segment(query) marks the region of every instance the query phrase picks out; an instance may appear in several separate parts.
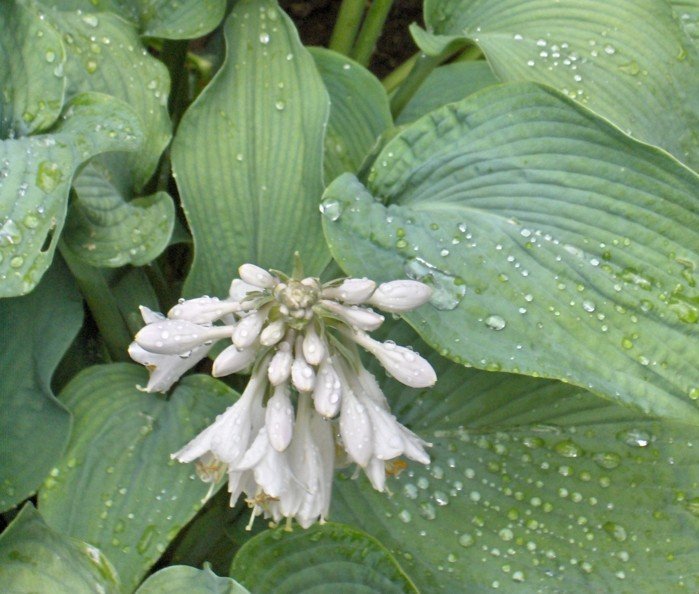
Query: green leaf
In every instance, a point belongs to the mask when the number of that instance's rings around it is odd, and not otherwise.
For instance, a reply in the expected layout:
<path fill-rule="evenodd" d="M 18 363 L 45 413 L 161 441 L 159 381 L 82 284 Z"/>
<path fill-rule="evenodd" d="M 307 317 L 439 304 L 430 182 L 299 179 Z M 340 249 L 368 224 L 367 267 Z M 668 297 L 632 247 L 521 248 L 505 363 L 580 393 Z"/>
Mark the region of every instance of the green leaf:
<path fill-rule="evenodd" d="M 63 70 L 65 54 L 60 38 L 47 24 L 15 0 L 3 2 L 3 9 L 0 13 L 0 87 L 3 91 L 0 95 L 0 139 L 24 135 L 47 129 L 58 117 L 63 105 L 66 82 Z"/>
<path fill-rule="evenodd" d="M 686 34 L 693 39 L 696 45 L 699 41 L 699 0 L 670 0 L 675 16 L 679 21 Z"/>
<path fill-rule="evenodd" d="M 159 192 L 150 196 L 126 200 L 110 178 L 110 172 L 100 163 L 90 163 L 76 179 L 74 186 L 79 198 L 70 207 L 65 230 L 65 245 L 77 256 L 90 265 L 98 267 L 117 267 L 129 264 L 140 266 L 152 261 L 167 247 L 174 225 L 174 204 L 167 192 Z"/>
<path fill-rule="evenodd" d="M 93 366 L 79 374 L 61 393 L 61 402 L 74 414 L 74 432 L 65 456 L 40 491 L 40 509 L 49 524 L 57 529 L 98 546 L 115 565 L 126 587 L 134 588 L 146 571 L 160 556 L 168 543 L 200 507 L 209 486 L 196 477 L 193 466 L 180 464 L 170 459 L 170 454 L 178 449 L 208 424 L 234 400 L 234 393 L 222 383 L 207 376 L 190 376 L 181 381 L 169 400 L 159 395 L 142 393 L 135 386 L 147 382 L 144 368 L 128 364 Z"/>
<path fill-rule="evenodd" d="M 85 13 L 113 12 L 136 25 L 143 36 L 170 39 L 190 39 L 200 37 L 212 31 L 220 22 L 224 15 L 226 4 L 225 0 L 59 0 L 42 0 L 43 4 L 56 6 L 62 10 L 81 10 Z"/>
<path fill-rule="evenodd" d="M 667 421 L 652 420 L 566 384 L 519 376 L 467 370 L 436 355 L 402 329 L 395 328 L 390 336 L 400 344 L 412 344 L 433 363 L 439 379 L 435 387 L 415 397 L 393 379 L 382 383 L 397 417 L 432 444 L 429 467 L 411 463 L 397 478 L 388 479 L 391 496 L 373 491 L 367 480 L 349 480 L 347 471 L 336 480 L 331 515 L 334 520 L 351 523 L 373 535 L 393 552 L 422 592 L 490 592 L 497 587 L 504 592 L 695 592 L 699 586 L 699 465 L 695 427 Z"/>
<path fill-rule="evenodd" d="M 550 85 L 597 112 L 640 140 L 660 146 L 694 167 L 699 166 L 699 77 L 695 74 L 699 68 L 699 56 L 695 47 L 675 17 L 670 2 L 655 0 L 562 0 L 555 2 L 540 0 L 523 3 L 518 0 L 425 0 L 425 20 L 430 31 L 442 37 L 441 46 L 453 39 L 467 38 L 477 43 L 485 54 L 496 76 L 504 81 L 528 80 Z"/>
<path fill-rule="evenodd" d="M 404 594 L 418 592 L 392 556 L 378 541 L 354 528 L 339 524 L 328 523 L 303 530 L 298 529 L 290 532 L 283 528 L 266 531 L 255 537 L 243 546 L 234 559 L 230 572 L 254 593 L 294 594 L 298 592 L 328 591 L 333 590 L 345 593 L 374 592 Z"/>
<path fill-rule="evenodd" d="M 71 277 L 61 260 L 57 259 L 40 284 L 30 295 L 0 301 L 0 324 L 4 337 L 4 345 L 0 353 L 0 433 L 0 511 L 4 511 L 28 497 L 36 490 L 63 453 L 68 441 L 71 423 L 69 412 L 54 398 L 50 383 L 53 372 L 81 326 L 83 315 L 82 303 Z"/>
<path fill-rule="evenodd" d="M 139 153 L 110 155 L 109 162 L 119 183 L 124 184 L 126 179 L 133 188 L 140 189 L 153 174 L 162 152 L 169 142 L 171 134 L 167 103 L 170 83 L 166 67 L 147 52 L 134 27 L 115 15 L 110 13 L 86 14 L 79 11 L 65 11 L 47 8 L 52 2 L 33 4 L 34 10 L 45 18 L 63 39 L 67 56 L 65 70 L 68 81 L 67 96 L 71 97 L 85 91 L 97 91 L 123 99 L 138 115 L 146 137 Z"/>
<path fill-rule="evenodd" d="M 118 594 L 120 589 L 117 575 L 107 559 L 95 547 L 67 537 L 49 528 L 30 502 L 25 506 L 6 530 L 0 536 L 0 574 L 5 592 L 15 594 L 49 593 L 54 594 L 93 594 L 97 592 L 105 594 Z"/>
<path fill-rule="evenodd" d="M 299 250 L 308 274 L 319 274 L 329 259 L 322 234 L 318 207 L 322 190 L 322 152 L 324 128 L 328 115 L 329 101 L 313 59 L 302 45 L 292 23 L 273 0 L 240 0 L 235 6 L 224 27 L 227 49 L 226 60 L 212 81 L 184 115 L 174 142 L 172 156 L 174 171 L 194 240 L 194 261 L 185 288 L 185 295 L 225 294 L 237 266 L 249 261 L 266 268 L 291 270 L 295 250 Z"/>
<path fill-rule="evenodd" d="M 495 86 L 433 112 L 409 127 L 386 146 L 370 172 L 367 189 L 349 173 L 337 179 L 326 191 L 324 226 L 334 258 L 350 274 L 385 280 L 411 276 L 435 285 L 431 304 L 405 316 L 427 342 L 454 361 L 483 368 L 559 378 L 653 414 L 699 424 L 699 350 L 690 346 L 697 336 L 698 298 L 694 271 L 699 263 L 698 177 L 662 151 L 636 142 L 560 94 L 530 83 Z"/>
<path fill-rule="evenodd" d="M 76 97 L 68 104 L 61 120 L 49 134 L 0 141 L 0 298 L 27 293 L 34 287 L 51 262 L 65 218 L 69 189 L 76 168 L 91 156 L 108 151 L 131 150 L 137 149 L 143 139 L 137 116 L 125 103 L 114 98 L 95 93 L 86 93 Z"/>
<path fill-rule="evenodd" d="M 457 62 L 440 67 L 431 72 L 427 78 L 399 115 L 396 122 L 400 125 L 413 122 L 431 111 L 449 103 L 460 100 L 481 89 L 498 82 L 487 63 L 483 60 L 473 62 Z"/>
<path fill-rule="evenodd" d="M 322 48 L 310 48 L 311 52 L 330 97 L 331 107 L 325 139 L 324 174 L 326 181 L 331 181 L 345 171 L 356 172 L 382 132 L 393 125 L 387 94 L 379 80 L 361 65 L 336 52 Z"/>
<path fill-rule="evenodd" d="M 249 594 L 248 590 L 243 587 L 231 578 L 217 576 L 208 567 L 201 570 L 186 566 L 172 566 L 161 570 L 148 578 L 138 589 L 135 594 Z"/>

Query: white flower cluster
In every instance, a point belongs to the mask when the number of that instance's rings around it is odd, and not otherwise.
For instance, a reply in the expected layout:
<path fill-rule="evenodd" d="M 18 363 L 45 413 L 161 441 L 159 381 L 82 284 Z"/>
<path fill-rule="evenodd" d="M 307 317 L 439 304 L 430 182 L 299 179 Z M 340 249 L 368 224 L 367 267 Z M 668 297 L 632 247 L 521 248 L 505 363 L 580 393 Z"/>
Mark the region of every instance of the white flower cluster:
<path fill-rule="evenodd" d="M 377 285 L 372 280 L 347 278 L 321 284 L 317 278 L 292 278 L 245 263 L 230 288 L 229 299 L 207 297 L 181 301 L 164 316 L 142 307 L 145 325 L 128 350 L 132 358 L 150 369 L 147 391 L 167 391 L 186 371 L 207 355 L 217 340 L 231 341 L 214 359 L 212 374 L 218 377 L 252 368 L 251 378 L 239 400 L 172 457 L 182 462 L 196 461 L 200 478 L 215 484 L 227 471 L 232 505 L 244 491 L 254 515 L 266 514 L 276 520 L 295 518 L 304 528 L 328 515 L 334 465 L 351 461 L 362 467 L 376 490 L 384 491 L 388 462 L 402 455 L 427 465 L 426 443 L 396 420 L 375 378 L 362 365 L 356 344 L 373 354 L 392 376 L 409 387 L 431 387 L 437 378 L 430 364 L 411 349 L 374 340 L 366 333 L 379 327 L 385 318 L 365 305 L 372 305 L 391 313 L 407 312 L 425 303 L 432 293 L 428 286 L 413 280 L 398 280 Z M 336 459 L 336 445 L 346 453 L 345 460 Z"/>

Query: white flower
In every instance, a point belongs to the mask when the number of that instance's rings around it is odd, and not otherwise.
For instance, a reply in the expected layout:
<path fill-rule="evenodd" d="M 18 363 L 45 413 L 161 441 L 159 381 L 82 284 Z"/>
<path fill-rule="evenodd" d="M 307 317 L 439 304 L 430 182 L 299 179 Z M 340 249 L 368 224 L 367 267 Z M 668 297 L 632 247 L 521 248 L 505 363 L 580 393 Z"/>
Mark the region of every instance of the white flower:
<path fill-rule="evenodd" d="M 429 363 L 409 348 L 374 340 L 367 333 L 381 326 L 385 317 L 366 306 L 370 304 L 392 313 L 404 313 L 427 302 L 432 289 L 416 281 L 398 280 L 378 285 L 369 279 L 342 279 L 323 284 L 316 278 L 289 277 L 244 263 L 225 300 L 207 297 L 181 301 L 164 315 L 142 308 L 145 325 L 129 349 L 131 356 L 148 367 L 151 373 L 146 391 L 164 391 L 206 355 L 217 340 L 228 342 L 213 361 L 212 373 L 216 378 L 252 368 L 252 375 L 240 399 L 172 457 L 182 462 L 196 462 L 199 476 L 213 485 L 227 472 L 232 505 L 243 492 L 255 515 L 264 515 L 276 521 L 296 519 L 304 528 L 328 515 L 337 445 L 345 451 L 348 459 L 363 469 L 375 489 L 384 491 L 387 476 L 396 466 L 401 455 L 426 465 L 430 460 L 424 448 L 429 445 L 396 420 L 375 378 L 363 366 L 357 346 L 371 353 L 394 378 L 412 388 L 433 386 L 437 376 Z"/>

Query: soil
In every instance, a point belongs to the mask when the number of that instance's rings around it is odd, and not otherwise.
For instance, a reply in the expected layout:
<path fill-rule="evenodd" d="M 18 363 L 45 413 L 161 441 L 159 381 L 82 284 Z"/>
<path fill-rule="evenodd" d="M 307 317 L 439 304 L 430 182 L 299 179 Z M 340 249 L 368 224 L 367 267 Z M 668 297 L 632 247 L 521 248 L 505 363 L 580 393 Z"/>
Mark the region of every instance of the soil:
<path fill-rule="evenodd" d="M 422 0 L 395 0 L 369 67 L 379 78 L 383 77 L 415 53 L 417 49 L 409 33 L 408 26 L 414 22 L 422 23 Z M 304 44 L 327 47 L 341 2 L 341 0 L 281 0 L 280 4 L 295 22 Z M 370 0 L 366 3 L 370 6 Z"/>

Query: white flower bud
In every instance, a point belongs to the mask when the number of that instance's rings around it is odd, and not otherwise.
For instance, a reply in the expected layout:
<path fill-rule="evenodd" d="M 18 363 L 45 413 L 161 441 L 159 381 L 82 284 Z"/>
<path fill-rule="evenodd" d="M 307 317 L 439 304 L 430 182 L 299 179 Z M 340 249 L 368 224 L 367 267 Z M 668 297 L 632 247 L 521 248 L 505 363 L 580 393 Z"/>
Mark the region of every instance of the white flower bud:
<path fill-rule="evenodd" d="M 167 318 L 162 313 L 154 311 L 145 306 L 139 306 L 140 313 L 143 319 L 146 324 L 150 324 L 161 321 L 165 320 Z"/>
<path fill-rule="evenodd" d="M 174 306 L 168 313 L 168 318 L 173 319 L 180 319 L 192 322 L 198 324 L 209 324 L 229 313 L 237 311 L 241 308 L 238 303 L 226 302 L 222 302 L 218 298 L 204 297 L 183 301 Z"/>
<path fill-rule="evenodd" d="M 363 279 L 347 278 L 338 285 L 324 288 L 321 293 L 324 298 L 342 301 L 347 304 L 357 304 L 364 303 L 373 294 L 377 284 L 373 281 L 365 278 Z"/>
<path fill-rule="evenodd" d="M 257 352 L 257 348 L 253 347 L 245 349 L 240 349 L 234 345 L 230 345 L 219 354 L 214 361 L 211 374 L 215 377 L 220 377 L 239 372 L 247 368 L 255 359 Z"/>
<path fill-rule="evenodd" d="M 149 324 L 140 330 L 134 339 L 141 347 L 150 352 L 169 355 L 183 354 L 207 342 L 230 336 L 231 328 L 226 326 L 218 326 L 206 327 L 183 320 L 165 320 Z"/>
<path fill-rule="evenodd" d="M 290 398 L 288 384 L 284 383 L 276 387 L 273 395 L 269 400 L 267 404 L 265 422 L 270 443 L 274 449 L 281 452 L 287 448 L 292 439 L 294 426 L 294 409 Z"/>
<path fill-rule="evenodd" d="M 432 386 L 436 381 L 436 373 L 429 363 L 417 353 L 405 347 L 399 346 L 391 341 L 381 343 L 360 332 L 356 332 L 353 337 L 356 342 L 376 357 L 384 368 L 396 379 L 407 386 L 418 388 Z"/>
<path fill-rule="evenodd" d="M 273 287 L 278 282 L 267 270 L 252 264 L 242 264 L 238 270 L 240 278 L 246 283 L 253 286 L 268 289 Z"/>
<path fill-rule="evenodd" d="M 398 280 L 380 284 L 368 300 L 368 303 L 375 305 L 385 311 L 395 313 L 401 313 L 413 310 L 427 302 L 432 294 L 432 289 L 427 285 L 418 281 L 410 280 Z"/>
<path fill-rule="evenodd" d="M 267 316 L 267 310 L 256 310 L 241 319 L 233 331 L 232 336 L 232 340 L 235 345 L 240 348 L 245 348 L 253 344 L 257 338 L 264 322 Z"/>
<path fill-rule="evenodd" d="M 285 342 L 280 344 L 277 351 L 272 358 L 268 367 L 268 377 L 271 384 L 276 386 L 286 381 L 289 377 L 291 370 L 293 358 L 291 353 L 291 349 L 289 344 Z"/>
<path fill-rule="evenodd" d="M 305 359 L 303 355 L 302 342 L 302 338 L 298 337 L 296 344 L 294 361 L 292 365 L 291 372 L 292 382 L 294 386 L 300 392 L 309 392 L 313 390 L 315 383 L 315 372 Z"/>
<path fill-rule="evenodd" d="M 260 335 L 260 343 L 264 346 L 271 346 L 279 342 L 283 338 L 286 331 L 286 325 L 283 319 L 279 319 L 266 326 Z"/>
<path fill-rule="evenodd" d="M 384 317 L 369 309 L 356 306 L 345 306 L 333 301 L 323 299 L 319 302 L 328 310 L 354 328 L 358 328 L 362 330 L 369 331 L 377 329 L 384 321 Z"/>
<path fill-rule="evenodd" d="M 303 342 L 303 351 L 304 357 L 309 364 L 314 365 L 318 365 L 325 357 L 327 350 L 324 342 L 318 335 L 313 325 L 309 324 L 306 330 Z"/>
<path fill-rule="evenodd" d="M 313 397 L 314 405 L 317 412 L 324 417 L 331 418 L 335 416 L 340 408 L 342 392 L 342 385 L 339 376 L 328 357 L 321 364 L 317 375 Z"/>
<path fill-rule="evenodd" d="M 231 283 L 229 291 L 229 296 L 231 300 L 235 302 L 239 302 L 243 301 L 246 297 L 248 293 L 253 292 L 259 291 L 259 288 L 243 281 L 239 279 L 234 279 Z"/>

